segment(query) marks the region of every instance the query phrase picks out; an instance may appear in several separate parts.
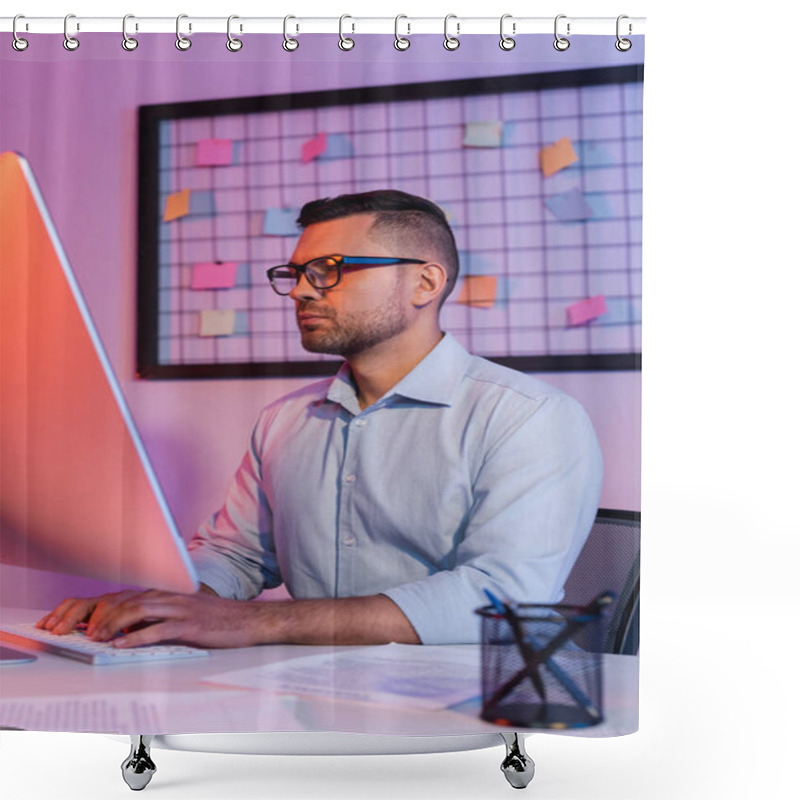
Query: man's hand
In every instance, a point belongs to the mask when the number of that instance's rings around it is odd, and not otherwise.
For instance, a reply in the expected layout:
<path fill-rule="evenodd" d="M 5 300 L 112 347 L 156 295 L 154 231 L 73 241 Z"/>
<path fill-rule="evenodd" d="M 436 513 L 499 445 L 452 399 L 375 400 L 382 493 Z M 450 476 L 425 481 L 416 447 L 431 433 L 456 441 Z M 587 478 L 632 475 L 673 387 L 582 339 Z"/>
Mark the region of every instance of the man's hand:
<path fill-rule="evenodd" d="M 143 592 L 127 591 L 90 598 L 71 598 L 64 601 L 54 610 L 37 622 L 37 627 L 59 634 L 68 633 L 81 623 L 86 623 L 86 635 L 94 641 L 107 641 L 113 639 L 114 646 L 127 647 L 153 644 L 165 641 L 178 641 L 206 647 L 244 647 L 258 643 L 258 607 L 252 603 L 222 599 L 202 589 L 196 595 L 188 595 L 152 590 Z M 114 639 L 122 631 L 124 636 Z"/>
<path fill-rule="evenodd" d="M 82 623 L 87 623 L 98 605 L 103 604 L 106 608 L 115 605 L 140 593 L 135 591 L 118 592 L 97 597 L 81 598 L 69 598 L 63 601 L 52 611 L 36 622 L 36 627 L 61 635 L 69 633 Z"/>

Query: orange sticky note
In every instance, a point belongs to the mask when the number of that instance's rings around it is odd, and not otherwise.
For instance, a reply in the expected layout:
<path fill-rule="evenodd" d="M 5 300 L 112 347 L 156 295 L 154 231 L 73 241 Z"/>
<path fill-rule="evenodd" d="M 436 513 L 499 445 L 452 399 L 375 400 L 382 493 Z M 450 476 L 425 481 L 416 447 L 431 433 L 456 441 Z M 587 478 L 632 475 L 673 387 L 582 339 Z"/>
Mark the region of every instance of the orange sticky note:
<path fill-rule="evenodd" d="M 186 189 L 169 195 L 167 198 L 163 221 L 168 222 L 179 218 L 185 216 L 189 213 L 190 190 Z"/>
<path fill-rule="evenodd" d="M 578 157 L 568 137 L 564 137 L 553 144 L 542 148 L 540 152 L 540 165 L 544 176 L 548 177 L 563 169 L 573 163 L 578 162 Z"/>
<path fill-rule="evenodd" d="M 456 301 L 458 303 L 480 308 L 491 308 L 495 303 L 497 291 L 497 280 L 496 276 L 467 276 L 464 280 L 461 291 Z"/>

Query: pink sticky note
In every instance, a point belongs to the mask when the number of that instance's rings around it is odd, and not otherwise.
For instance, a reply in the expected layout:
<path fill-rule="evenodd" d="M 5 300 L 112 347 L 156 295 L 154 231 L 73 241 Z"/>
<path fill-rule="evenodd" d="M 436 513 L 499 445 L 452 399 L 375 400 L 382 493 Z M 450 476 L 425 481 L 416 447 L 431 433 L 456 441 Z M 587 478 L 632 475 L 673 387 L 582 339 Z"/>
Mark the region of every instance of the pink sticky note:
<path fill-rule="evenodd" d="M 212 166 L 231 165 L 233 156 L 233 142 L 229 139 L 207 139 L 198 141 L 196 151 L 196 166 Z"/>
<path fill-rule="evenodd" d="M 573 325 L 579 325 L 596 318 L 607 312 L 607 308 L 605 298 L 602 294 L 581 301 L 571 305 L 567 309 L 568 324 Z"/>
<path fill-rule="evenodd" d="M 325 152 L 327 145 L 327 137 L 325 132 L 320 132 L 315 137 L 303 143 L 301 154 L 301 159 L 302 163 L 307 163 L 316 158 L 320 155 Z"/>
<path fill-rule="evenodd" d="M 226 262 L 222 263 L 198 263 L 193 265 L 190 288 L 195 289 L 211 289 L 230 288 L 234 286 L 238 266 L 237 262 Z"/>

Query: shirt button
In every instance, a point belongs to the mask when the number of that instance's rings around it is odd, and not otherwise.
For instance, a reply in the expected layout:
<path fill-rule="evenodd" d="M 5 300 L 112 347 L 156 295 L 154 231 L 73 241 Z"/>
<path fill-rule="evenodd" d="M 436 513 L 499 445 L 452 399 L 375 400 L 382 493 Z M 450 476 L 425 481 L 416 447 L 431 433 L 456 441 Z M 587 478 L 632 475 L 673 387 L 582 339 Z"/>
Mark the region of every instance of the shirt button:
<path fill-rule="evenodd" d="M 367 422 L 366 420 L 360 418 L 355 420 L 355 425 L 358 427 L 362 427 L 366 426 Z"/>
<path fill-rule="evenodd" d="M 354 474 L 350 474 L 346 475 L 345 480 L 348 483 L 354 483 L 356 480 L 356 475 Z"/>
<path fill-rule="evenodd" d="M 356 541 L 354 537 L 350 536 L 349 536 L 344 540 L 344 544 L 348 547 L 350 547 L 354 545 Z"/>

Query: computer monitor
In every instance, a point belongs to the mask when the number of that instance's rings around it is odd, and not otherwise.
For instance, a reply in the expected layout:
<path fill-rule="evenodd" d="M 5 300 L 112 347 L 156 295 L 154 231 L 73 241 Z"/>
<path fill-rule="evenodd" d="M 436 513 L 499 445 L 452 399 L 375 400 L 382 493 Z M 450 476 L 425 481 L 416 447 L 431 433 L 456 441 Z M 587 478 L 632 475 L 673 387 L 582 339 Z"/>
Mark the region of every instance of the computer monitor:
<path fill-rule="evenodd" d="M 193 592 L 199 587 L 196 574 L 176 526 L 44 202 L 28 162 L 15 152 L 0 153 L 0 562 L 55 573 L 78 575 L 127 586 Z"/>

